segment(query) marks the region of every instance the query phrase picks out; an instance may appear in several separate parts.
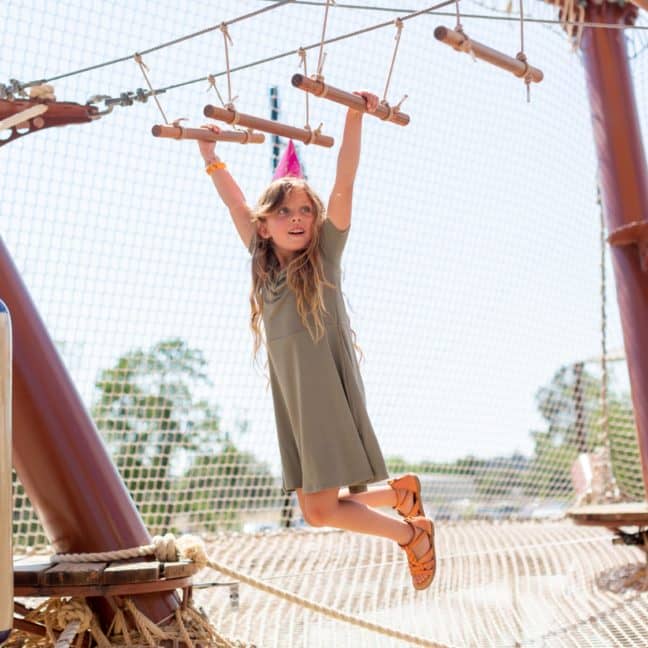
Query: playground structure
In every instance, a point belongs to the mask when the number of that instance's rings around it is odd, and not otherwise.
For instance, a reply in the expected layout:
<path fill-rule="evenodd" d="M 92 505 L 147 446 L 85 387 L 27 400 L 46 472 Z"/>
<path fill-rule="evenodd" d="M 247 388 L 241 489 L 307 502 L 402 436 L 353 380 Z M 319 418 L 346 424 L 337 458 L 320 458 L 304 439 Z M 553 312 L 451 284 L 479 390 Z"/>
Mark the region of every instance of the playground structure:
<path fill-rule="evenodd" d="M 111 462 L 103 443 L 50 338 L 7 251 L 3 248 L 1 271 L 3 296 L 13 316 L 15 333 L 14 426 L 20 433 L 14 442 L 15 464 L 19 478 L 34 506 L 38 510 L 49 541 L 58 553 L 103 551 L 149 544 L 150 538 Z M 644 487 L 647 483 L 647 413 L 642 405 L 648 384 L 640 350 L 646 348 L 648 298 L 644 271 L 645 245 L 642 209 L 645 204 L 645 161 L 627 66 L 620 31 L 585 28 L 580 41 L 586 63 L 588 88 L 592 102 L 596 144 L 600 153 L 602 191 L 616 277 L 628 368 L 632 379 L 632 393 Z M 173 592 L 187 582 L 169 584 L 163 594 L 136 596 L 137 607 L 156 622 L 174 613 L 182 603 Z M 598 9 L 590 8 L 597 22 L 618 23 L 631 20 L 635 9 L 607 4 Z M 22 595 L 45 591 L 42 580 L 50 569 L 22 569 L 25 578 L 17 592 Z M 625 522 L 644 528 L 648 523 L 644 509 L 634 507 Z M 621 115 L 626 131 L 609 138 L 611 121 L 618 123 Z M 97 609 L 98 615 L 106 625 L 115 611 Z M 259 128 L 267 123 L 245 124 L 246 115 L 238 114 L 236 121 L 243 126 Z M 161 581 L 159 564 L 151 563 L 148 568 L 158 576 L 148 583 Z M 59 466 L 66 479 L 52 479 L 53 466 Z M 185 129 L 172 131 L 175 138 L 193 135 Z M 159 133 L 180 128 L 177 123 L 160 127 Z M 302 141 L 316 143 L 317 133 L 307 134 Z M 210 107 L 209 114 L 220 114 L 231 109 Z M 589 510 L 587 520 L 591 522 L 601 510 Z M 624 513 L 613 512 L 615 529 Z M 391 120 L 398 117 L 390 107 L 384 109 Z M 304 76 L 292 80 L 296 86 L 303 85 Z M 249 135 L 237 134 L 233 139 L 244 141 Z M 511 638 L 521 629 L 507 628 Z M 484 636 L 473 630 L 475 643 Z M 600 56 L 615 51 L 616 59 Z M 105 580 L 97 588 L 112 585 Z M 624 173 L 615 173 L 619 163 Z M 63 448 L 60 439 L 69 439 Z"/>

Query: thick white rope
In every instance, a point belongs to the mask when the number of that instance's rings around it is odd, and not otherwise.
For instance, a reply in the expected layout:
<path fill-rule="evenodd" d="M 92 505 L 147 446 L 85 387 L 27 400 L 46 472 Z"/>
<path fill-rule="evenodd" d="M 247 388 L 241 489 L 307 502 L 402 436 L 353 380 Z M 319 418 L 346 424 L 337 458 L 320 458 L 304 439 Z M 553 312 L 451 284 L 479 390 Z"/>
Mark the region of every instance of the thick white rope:
<path fill-rule="evenodd" d="M 360 618 L 296 595 L 277 587 L 268 584 L 209 559 L 201 539 L 195 536 L 187 535 L 177 539 L 171 534 L 167 534 L 163 537 L 155 536 L 151 544 L 129 549 L 106 552 L 66 554 L 56 554 L 50 558 L 50 562 L 96 562 L 125 559 L 150 555 L 154 555 L 159 561 L 175 561 L 181 558 L 193 561 L 200 567 L 209 567 L 231 578 L 247 584 L 255 588 L 283 599 L 289 602 L 322 614 L 334 619 L 352 624 L 371 631 L 429 648 L 447 648 L 443 645 L 418 636 L 392 629 L 382 625 L 366 621 Z"/>

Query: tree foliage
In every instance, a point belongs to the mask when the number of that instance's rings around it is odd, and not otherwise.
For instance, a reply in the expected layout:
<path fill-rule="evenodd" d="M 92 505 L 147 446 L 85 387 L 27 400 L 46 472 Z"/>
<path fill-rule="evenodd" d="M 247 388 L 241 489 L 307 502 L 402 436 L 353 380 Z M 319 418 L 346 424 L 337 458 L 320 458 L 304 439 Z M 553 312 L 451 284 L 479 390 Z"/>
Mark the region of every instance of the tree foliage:
<path fill-rule="evenodd" d="M 197 509 L 202 509 L 200 520 L 205 528 L 213 528 L 220 522 L 234 519 L 236 510 L 241 508 L 240 502 L 228 496 L 228 489 L 240 483 L 267 484 L 272 482 L 270 470 L 250 455 L 239 451 L 228 432 L 222 430 L 218 407 L 207 400 L 198 398 L 196 394 L 212 385 L 206 374 L 206 361 L 201 350 L 191 348 L 181 339 L 162 340 L 147 350 L 137 349 L 120 356 L 113 367 L 103 370 L 96 384 L 97 394 L 92 410 L 93 417 L 103 434 L 114 462 L 122 476 L 147 526 L 155 532 L 166 531 L 191 518 Z M 220 467 L 225 464 L 233 467 L 229 482 L 219 481 Z M 206 483 L 195 479 L 198 474 L 205 474 Z M 247 426 L 243 422 L 237 431 L 242 434 Z"/>

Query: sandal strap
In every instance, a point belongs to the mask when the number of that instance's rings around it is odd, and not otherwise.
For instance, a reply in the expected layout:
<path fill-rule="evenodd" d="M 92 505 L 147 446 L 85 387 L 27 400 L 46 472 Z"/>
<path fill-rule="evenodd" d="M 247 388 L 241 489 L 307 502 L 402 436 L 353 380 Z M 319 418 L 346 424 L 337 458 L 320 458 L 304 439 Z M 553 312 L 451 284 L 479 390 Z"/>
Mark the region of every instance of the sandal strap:
<path fill-rule="evenodd" d="M 416 526 L 409 520 L 405 520 L 414 530 L 414 536 L 407 545 L 399 545 L 405 550 L 408 560 L 409 571 L 413 575 L 425 575 L 433 573 L 436 567 L 436 554 L 434 544 L 433 533 L 428 534 L 426 530 Z M 421 556 L 417 558 L 412 548 L 420 539 L 422 534 L 427 535 L 430 546 L 426 552 Z"/>
<path fill-rule="evenodd" d="M 397 504 L 392 507 L 397 510 L 402 515 L 406 517 L 415 516 L 420 510 L 418 499 L 416 492 L 405 488 L 396 488 L 397 498 Z M 400 511 L 400 507 L 405 504 L 408 493 L 412 493 L 412 504 L 408 512 Z"/>

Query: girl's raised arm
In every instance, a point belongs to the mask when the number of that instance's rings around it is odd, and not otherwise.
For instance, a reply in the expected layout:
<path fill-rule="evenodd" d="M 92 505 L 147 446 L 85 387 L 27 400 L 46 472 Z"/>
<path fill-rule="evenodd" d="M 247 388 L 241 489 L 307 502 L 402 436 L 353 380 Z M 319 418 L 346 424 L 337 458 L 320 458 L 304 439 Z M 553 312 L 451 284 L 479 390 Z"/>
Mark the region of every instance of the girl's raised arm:
<path fill-rule="evenodd" d="M 337 168 L 335 182 L 329 200 L 327 211 L 328 217 L 338 230 L 346 230 L 350 225 L 351 218 L 353 186 L 359 162 L 361 145 L 361 130 L 363 113 L 349 108 L 346 117 L 342 140 L 338 156 Z M 374 112 L 378 104 L 378 97 L 368 92 L 363 91 L 354 93 L 364 98 L 369 112 Z"/>
<path fill-rule="evenodd" d="M 215 153 L 215 142 L 208 142 L 198 141 L 200 151 L 206 165 L 207 170 L 220 197 L 228 208 L 235 226 L 244 244 L 248 249 L 256 230 L 255 226 L 252 222 L 252 213 L 239 186 L 228 171 L 225 165 Z M 218 133 L 219 129 L 217 125 L 209 124 L 203 127 Z"/>

